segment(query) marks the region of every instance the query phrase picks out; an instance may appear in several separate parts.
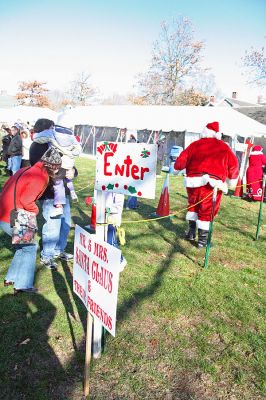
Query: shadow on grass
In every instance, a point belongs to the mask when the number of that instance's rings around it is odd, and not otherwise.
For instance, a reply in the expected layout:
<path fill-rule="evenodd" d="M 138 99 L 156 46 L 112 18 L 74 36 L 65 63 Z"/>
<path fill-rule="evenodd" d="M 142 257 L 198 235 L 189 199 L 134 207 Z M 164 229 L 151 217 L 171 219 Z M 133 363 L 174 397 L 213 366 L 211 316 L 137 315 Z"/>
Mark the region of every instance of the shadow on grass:
<path fill-rule="evenodd" d="M 0 398 L 7 400 L 36 400 L 55 399 L 54 391 L 57 386 L 58 380 L 66 380 L 66 375 L 63 368 L 54 352 L 48 343 L 49 339 L 48 330 L 54 319 L 56 314 L 56 309 L 49 301 L 39 294 L 32 295 L 22 294 L 15 297 L 9 294 L 5 294 L 0 299 L 0 314 L 1 318 L 0 331 L 1 341 L 0 350 L 0 372 L 1 376 L 0 393 Z"/>
<path fill-rule="evenodd" d="M 90 224 L 90 222 L 91 208 L 87 207 L 86 209 L 87 213 L 78 205 L 76 205 L 76 210 L 78 211 L 79 215 L 80 216 L 74 215 L 72 216 L 72 220 L 74 224 L 77 224 L 81 226 L 82 227 Z"/>

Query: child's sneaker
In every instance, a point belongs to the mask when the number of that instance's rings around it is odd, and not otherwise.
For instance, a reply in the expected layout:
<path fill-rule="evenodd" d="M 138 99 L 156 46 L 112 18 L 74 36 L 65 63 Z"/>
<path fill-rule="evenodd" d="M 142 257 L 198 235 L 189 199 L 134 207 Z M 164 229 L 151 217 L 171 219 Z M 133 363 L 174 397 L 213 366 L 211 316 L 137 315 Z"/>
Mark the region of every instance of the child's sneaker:
<path fill-rule="evenodd" d="M 74 257 L 73 254 L 65 252 L 62 252 L 60 253 L 53 258 L 58 259 L 59 259 L 67 261 L 73 261 Z"/>
<path fill-rule="evenodd" d="M 44 266 L 48 269 L 53 270 L 57 270 L 57 263 L 53 260 L 55 259 L 45 259 L 45 258 L 40 260 L 40 264 Z"/>
<path fill-rule="evenodd" d="M 58 218 L 62 216 L 63 212 L 63 207 L 55 207 L 53 212 L 51 213 L 50 217 L 53 218 Z"/>
<path fill-rule="evenodd" d="M 70 195 L 73 202 L 78 202 L 78 196 L 77 196 L 75 191 L 70 191 Z"/>

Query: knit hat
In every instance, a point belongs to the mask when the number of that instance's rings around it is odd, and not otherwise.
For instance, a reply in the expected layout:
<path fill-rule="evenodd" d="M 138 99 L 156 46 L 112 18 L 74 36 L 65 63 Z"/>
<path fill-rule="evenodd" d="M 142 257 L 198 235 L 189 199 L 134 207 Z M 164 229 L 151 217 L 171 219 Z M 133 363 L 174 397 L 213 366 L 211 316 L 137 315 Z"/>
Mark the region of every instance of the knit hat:
<path fill-rule="evenodd" d="M 42 160 L 44 165 L 45 166 L 51 169 L 56 169 L 60 168 L 62 162 L 61 159 L 59 151 L 54 147 L 50 147 L 43 155 L 41 158 L 41 162 Z"/>
<path fill-rule="evenodd" d="M 212 138 L 221 139 L 221 134 L 219 131 L 219 122 L 215 121 L 214 122 L 208 123 L 204 129 L 201 135 L 202 138 Z"/>

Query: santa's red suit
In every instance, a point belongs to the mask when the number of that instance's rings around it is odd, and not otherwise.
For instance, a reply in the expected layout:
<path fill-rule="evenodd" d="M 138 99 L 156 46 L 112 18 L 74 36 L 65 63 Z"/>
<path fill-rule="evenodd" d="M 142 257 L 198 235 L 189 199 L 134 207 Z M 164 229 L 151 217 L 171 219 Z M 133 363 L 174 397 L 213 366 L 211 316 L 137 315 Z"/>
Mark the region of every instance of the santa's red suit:
<path fill-rule="evenodd" d="M 257 145 L 253 147 L 253 148 L 250 154 L 249 161 L 249 166 L 246 173 L 247 183 L 247 196 L 251 199 L 257 201 L 261 201 L 262 195 L 262 188 L 263 168 L 266 164 L 266 158 L 264 154 L 263 155 L 263 150 L 262 146 Z"/>
<path fill-rule="evenodd" d="M 228 145 L 221 140 L 221 135 L 219 132 L 219 126 L 218 122 L 214 122 L 207 125 L 201 136 L 202 138 L 190 144 L 180 155 L 177 159 L 174 166 L 175 170 L 181 170 L 186 169 L 185 185 L 187 189 L 188 197 L 188 210 L 186 218 L 190 222 L 191 234 L 196 228 L 195 220 L 199 229 L 199 237 L 200 235 L 200 230 L 206 233 L 209 229 L 209 225 L 212 217 L 212 194 L 214 186 L 218 188 L 216 204 L 214 212 L 214 217 L 217 213 L 221 202 L 222 192 L 228 192 L 228 184 L 231 188 L 236 185 L 239 173 L 238 164 L 238 160 Z M 207 234 L 205 234 L 205 240 L 202 246 L 198 243 L 199 247 L 205 247 L 207 240 Z M 189 236 L 189 240 L 195 240 L 195 233 Z"/>

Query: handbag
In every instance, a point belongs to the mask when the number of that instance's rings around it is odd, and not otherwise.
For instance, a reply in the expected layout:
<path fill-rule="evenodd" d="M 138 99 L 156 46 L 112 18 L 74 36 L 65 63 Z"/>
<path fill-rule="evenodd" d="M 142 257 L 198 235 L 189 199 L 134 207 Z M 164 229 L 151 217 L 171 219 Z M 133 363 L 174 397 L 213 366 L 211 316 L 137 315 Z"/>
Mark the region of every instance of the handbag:
<path fill-rule="evenodd" d="M 16 207 L 16 191 L 17 183 L 22 174 L 27 171 L 30 167 L 22 172 L 18 177 L 15 183 L 14 196 L 14 208 L 10 212 L 10 225 L 12 229 L 12 244 L 32 244 L 36 243 L 37 221 L 35 214 L 26 210 L 22 209 Z"/>

